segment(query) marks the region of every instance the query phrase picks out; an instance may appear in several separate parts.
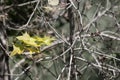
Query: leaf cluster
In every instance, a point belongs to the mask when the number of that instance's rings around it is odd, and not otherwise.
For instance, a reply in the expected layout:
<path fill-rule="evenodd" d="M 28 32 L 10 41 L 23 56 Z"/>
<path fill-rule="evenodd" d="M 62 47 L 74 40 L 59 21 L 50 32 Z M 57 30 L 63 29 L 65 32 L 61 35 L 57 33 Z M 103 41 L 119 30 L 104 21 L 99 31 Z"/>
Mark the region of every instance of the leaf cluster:
<path fill-rule="evenodd" d="M 27 32 L 23 34 L 24 35 L 18 36 L 15 38 L 17 39 L 16 43 L 13 44 L 13 51 L 11 52 L 11 56 L 18 54 L 29 53 L 30 54 L 39 53 L 40 51 L 40 47 L 47 45 L 50 45 L 53 40 L 56 40 L 53 38 L 51 38 L 48 36 L 41 37 L 37 36 L 30 36 Z"/>

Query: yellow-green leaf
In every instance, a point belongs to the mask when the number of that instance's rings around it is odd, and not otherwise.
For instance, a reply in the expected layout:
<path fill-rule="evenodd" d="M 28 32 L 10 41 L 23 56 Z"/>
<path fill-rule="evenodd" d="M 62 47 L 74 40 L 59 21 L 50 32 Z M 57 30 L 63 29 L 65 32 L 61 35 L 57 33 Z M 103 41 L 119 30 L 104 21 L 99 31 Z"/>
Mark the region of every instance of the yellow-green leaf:
<path fill-rule="evenodd" d="M 53 40 L 55 40 L 55 38 L 50 38 L 49 36 L 45 36 L 43 39 L 44 44 L 46 45 L 50 45 Z"/>
<path fill-rule="evenodd" d="M 40 52 L 39 48 L 30 47 L 26 49 L 28 50 L 30 54 L 39 53 Z"/>
<path fill-rule="evenodd" d="M 50 45 L 53 40 L 55 40 L 55 39 L 48 36 L 44 36 L 43 38 L 36 36 L 34 37 L 39 44 L 40 42 L 40 45 Z"/>
<path fill-rule="evenodd" d="M 13 46 L 13 50 L 10 55 L 11 56 L 13 56 L 17 54 L 22 54 L 23 52 L 23 50 L 19 49 L 21 48 L 14 45 Z"/>
<path fill-rule="evenodd" d="M 21 36 L 16 37 L 18 40 L 17 44 L 16 42 L 14 46 L 13 44 L 13 51 L 11 52 L 11 56 L 18 54 L 29 53 L 30 54 L 39 53 L 40 51 L 40 47 L 42 47 L 44 45 L 50 45 L 53 40 L 55 40 L 55 38 L 52 38 L 48 36 L 45 36 L 42 38 L 38 36 L 32 37 L 26 32 L 27 33 L 25 33 Z"/>
<path fill-rule="evenodd" d="M 36 36 L 33 38 L 37 40 L 36 41 L 43 43 L 42 42 L 44 41 L 43 38 Z"/>
<path fill-rule="evenodd" d="M 29 46 L 33 46 L 36 47 L 41 46 L 36 43 L 36 39 L 35 39 L 31 37 L 30 36 L 27 32 L 21 36 L 18 36 L 17 39 L 21 41 L 22 41 Z"/>

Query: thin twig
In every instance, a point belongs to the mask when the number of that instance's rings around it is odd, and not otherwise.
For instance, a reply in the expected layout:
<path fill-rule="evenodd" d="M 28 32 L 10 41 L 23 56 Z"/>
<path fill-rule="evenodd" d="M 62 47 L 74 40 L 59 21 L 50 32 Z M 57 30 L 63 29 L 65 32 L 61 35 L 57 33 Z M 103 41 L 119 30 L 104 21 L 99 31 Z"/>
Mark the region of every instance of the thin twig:
<path fill-rule="evenodd" d="M 60 78 L 65 70 L 67 65 L 66 65 L 62 68 L 61 72 L 58 77 L 57 80 L 60 80 Z"/>
<path fill-rule="evenodd" d="M 27 5 L 36 3 L 38 0 L 33 0 L 35 1 L 29 1 L 25 3 L 23 3 L 16 5 L 15 6 L 19 7 Z M 14 5 L 10 5 L 12 6 L 6 6 L 3 8 L 4 10 L 14 7 Z"/>

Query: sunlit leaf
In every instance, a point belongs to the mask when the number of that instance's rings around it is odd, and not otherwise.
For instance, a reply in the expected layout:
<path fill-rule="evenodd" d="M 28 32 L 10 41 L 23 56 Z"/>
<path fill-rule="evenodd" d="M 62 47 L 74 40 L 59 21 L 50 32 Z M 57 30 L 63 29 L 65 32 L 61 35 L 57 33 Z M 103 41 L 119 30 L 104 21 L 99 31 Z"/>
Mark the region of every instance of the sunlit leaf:
<path fill-rule="evenodd" d="M 28 53 L 26 54 L 32 54 L 41 52 L 40 51 L 40 47 L 44 45 L 50 45 L 53 40 L 55 40 L 55 39 L 48 36 L 41 37 L 37 36 L 30 36 L 27 32 L 25 33 L 21 36 L 16 37 L 18 41 L 14 44 L 16 45 L 13 45 L 13 52 L 12 50 L 11 55 L 22 54 L 22 53 L 24 54 Z"/>
<path fill-rule="evenodd" d="M 44 41 L 43 38 L 39 37 L 40 36 L 36 36 L 33 38 L 37 40 L 35 41 L 38 41 L 42 43 Z"/>
<path fill-rule="evenodd" d="M 11 56 L 13 56 L 17 54 L 22 54 L 23 52 L 22 48 L 21 50 L 20 47 L 18 47 L 14 45 L 13 46 L 13 50 L 10 55 Z"/>
<path fill-rule="evenodd" d="M 22 41 L 29 46 L 32 46 L 36 47 L 40 46 L 36 43 L 36 39 L 35 39 L 31 37 L 30 36 L 27 32 L 21 36 L 18 36 L 17 39 L 21 41 Z"/>
<path fill-rule="evenodd" d="M 41 43 L 42 46 L 42 44 L 46 45 L 50 45 L 53 40 L 55 40 L 55 39 L 48 36 L 43 36 L 45 37 L 41 38 L 37 36 L 35 37 L 36 41 L 37 41 Z"/>
<path fill-rule="evenodd" d="M 53 40 L 55 40 L 55 38 L 50 38 L 49 36 L 45 36 L 43 39 L 43 43 L 46 45 L 50 45 Z"/>

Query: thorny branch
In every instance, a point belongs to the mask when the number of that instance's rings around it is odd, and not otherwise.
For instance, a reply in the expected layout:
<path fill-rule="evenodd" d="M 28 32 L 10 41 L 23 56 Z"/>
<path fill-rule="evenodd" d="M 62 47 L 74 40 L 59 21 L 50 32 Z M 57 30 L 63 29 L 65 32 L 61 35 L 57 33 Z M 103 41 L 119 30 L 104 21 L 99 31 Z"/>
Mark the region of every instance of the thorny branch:
<path fill-rule="evenodd" d="M 49 72 L 55 79 L 60 80 L 61 78 L 69 80 L 79 80 L 81 75 L 80 73 L 83 73 L 84 73 L 85 69 L 92 67 L 93 69 L 94 67 L 97 69 L 101 72 L 103 71 L 107 74 L 108 73 L 104 71 L 106 71 L 110 72 L 115 75 L 114 76 L 118 74 L 120 71 L 118 64 L 120 62 L 120 58 L 116 55 L 118 55 L 113 48 L 110 53 L 107 53 L 108 48 L 105 50 L 101 48 L 96 46 L 98 42 L 99 43 L 101 44 L 107 39 L 105 38 L 110 39 L 116 42 L 119 42 L 120 40 L 119 32 L 112 30 L 114 31 L 103 29 L 105 30 L 100 30 L 100 28 L 96 27 L 100 25 L 98 23 L 100 18 L 101 20 L 103 16 L 108 17 L 113 19 L 117 27 L 117 29 L 120 29 L 120 25 L 118 20 L 114 11 L 112 11 L 111 7 L 107 7 L 109 6 L 111 2 L 108 0 L 107 0 L 105 8 L 102 7 L 104 7 L 101 3 L 97 5 L 95 12 L 92 17 L 89 21 L 85 21 L 85 16 L 87 16 L 86 9 L 89 11 L 89 9 L 87 6 L 89 5 L 94 7 L 94 5 L 90 4 L 89 0 L 87 1 L 89 2 L 83 2 L 89 4 L 81 6 L 82 2 L 82 0 L 67 0 L 67 4 L 65 0 L 63 0 L 65 5 L 67 5 L 67 7 L 64 14 L 60 15 L 60 17 L 64 16 L 68 21 L 67 21 L 69 24 L 69 36 L 68 34 L 66 38 L 63 38 L 63 36 L 62 32 L 58 32 L 58 31 L 55 24 L 53 23 L 57 21 L 52 21 L 46 20 L 50 17 L 47 15 L 48 16 L 44 15 L 47 13 L 41 11 L 39 14 L 40 15 L 36 14 L 36 13 L 42 3 L 40 1 L 42 0 L 36 0 L 32 1 L 29 1 L 21 4 L 15 5 L 18 7 L 25 6 L 31 4 L 35 4 L 35 6 L 27 21 L 27 23 L 18 27 L 16 26 L 18 25 L 14 24 L 15 27 L 9 26 L 7 26 L 8 29 L 17 30 L 24 30 L 30 28 L 28 29 L 35 27 L 29 25 L 32 21 L 33 17 L 35 14 L 40 17 L 41 20 L 41 15 L 44 19 L 45 18 L 43 22 L 46 22 L 44 23 L 55 35 L 55 37 L 59 40 L 54 41 L 52 44 L 41 49 L 40 48 L 41 52 L 40 54 L 45 52 L 48 51 L 56 54 L 53 56 L 45 56 L 33 61 L 33 63 L 40 64 L 45 61 L 52 62 L 52 61 L 56 62 L 63 58 L 64 55 L 66 58 L 66 63 L 63 64 L 60 71 L 58 71 L 58 76 L 48 68 L 43 65 L 40 66 L 44 68 L 44 70 L 45 70 Z M 28 58 L 23 59 L 17 63 L 17 61 L 13 58 L 7 54 L 9 56 L 10 60 L 14 62 L 14 64 L 15 64 L 11 70 L 12 73 L 11 74 L 7 74 L 5 75 L 10 75 L 15 77 L 15 80 L 19 80 L 18 79 L 25 74 L 32 80 L 31 75 L 26 74 L 26 71 L 31 72 L 31 67 L 32 69 L 33 65 L 29 65 L 27 68 L 23 69 L 22 65 L 27 59 Z M 61 47 L 65 47 L 65 50 L 60 54 L 54 50 L 63 43 L 66 45 Z M 15 6 L 13 5 L 7 5 L 9 6 L 4 6 L 3 10 L 8 10 L 13 7 Z M 17 68 L 19 68 L 23 71 L 18 74 L 14 74 L 14 73 Z M 88 54 L 89 55 L 91 55 L 88 57 L 94 59 L 90 61 L 84 56 Z M 84 68 L 81 68 L 81 64 L 75 62 L 78 61 L 81 63 L 84 62 L 83 67 Z M 117 50 L 119 50 L 118 44 L 115 48 Z M 91 31 L 91 27 L 93 29 L 94 27 L 95 31 Z M 98 39 L 94 41 L 92 41 L 90 40 L 93 39 Z M 79 7 L 75 4 L 78 3 L 79 3 Z M 78 8 L 83 7 L 83 10 L 82 10 Z M 75 27 L 79 27 L 80 29 L 81 30 L 76 30 L 79 29 Z M 110 61 L 113 62 L 114 65 L 111 64 Z M 74 22 L 77 22 L 78 26 L 74 25 L 77 24 Z M 115 54 L 115 56 L 111 55 L 111 54 Z M 42 23 L 37 23 L 37 25 L 40 24 Z M 114 6 L 113 4 L 113 8 L 115 8 Z M 9 53 L 11 52 L 6 52 Z M 78 71 L 80 72 L 79 74 Z M 113 75 L 111 75 L 112 76 L 113 78 Z M 111 14 L 112 12 L 112 16 Z M 77 15 L 77 19 L 76 17 Z"/>

